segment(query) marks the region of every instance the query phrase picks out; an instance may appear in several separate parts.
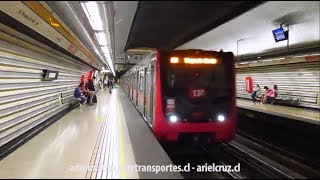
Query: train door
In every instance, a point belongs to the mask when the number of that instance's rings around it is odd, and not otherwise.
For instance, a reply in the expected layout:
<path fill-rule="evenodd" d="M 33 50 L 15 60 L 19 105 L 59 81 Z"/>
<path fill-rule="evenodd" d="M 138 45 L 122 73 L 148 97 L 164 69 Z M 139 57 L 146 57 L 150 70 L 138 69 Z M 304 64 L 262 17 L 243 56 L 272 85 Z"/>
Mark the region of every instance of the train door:
<path fill-rule="evenodd" d="M 144 82 L 144 69 L 142 66 L 139 70 L 139 85 L 138 89 L 139 95 L 138 100 L 138 104 L 137 106 L 142 116 L 144 116 L 144 89 L 143 89 L 145 85 L 144 84 L 145 80 Z"/>
<path fill-rule="evenodd" d="M 130 78 L 130 100 L 133 101 L 133 87 L 134 89 L 133 84 L 133 75 L 131 75 Z"/>
<path fill-rule="evenodd" d="M 129 96 L 129 89 L 130 91 L 128 83 L 129 79 L 129 77 L 126 77 L 125 81 L 126 91 L 127 96 Z"/>
<path fill-rule="evenodd" d="M 133 101 L 131 101 L 135 104 L 136 104 L 136 100 L 137 94 L 136 96 L 137 92 L 137 77 L 136 73 L 138 72 L 135 72 L 132 76 L 134 85 L 133 83 Z"/>
<path fill-rule="evenodd" d="M 139 85 L 138 87 L 139 83 L 139 69 L 136 73 L 136 89 L 135 94 L 136 92 L 135 97 L 136 102 L 135 103 L 138 108 L 138 97 Z"/>
<path fill-rule="evenodd" d="M 128 76 L 127 81 L 128 93 L 127 94 L 130 100 L 131 96 L 131 88 L 130 84 L 131 80 L 130 76 Z"/>
<path fill-rule="evenodd" d="M 125 79 L 125 90 L 127 97 L 128 95 L 129 89 L 128 84 L 128 80 L 129 80 L 127 76 Z"/>
<path fill-rule="evenodd" d="M 146 69 L 147 73 L 146 74 L 146 82 L 145 97 L 146 100 L 145 105 L 145 117 L 148 123 L 149 123 L 150 119 L 149 115 L 150 113 L 150 105 L 149 107 L 150 99 L 150 86 L 151 84 L 150 79 L 151 81 L 150 74 L 150 64 Z"/>
<path fill-rule="evenodd" d="M 150 70 L 149 83 L 150 81 L 149 92 L 149 115 L 148 113 L 149 119 L 148 117 L 150 126 L 154 125 L 153 124 L 153 111 L 154 105 L 153 106 L 154 99 L 153 101 L 154 95 L 153 97 L 154 91 L 154 84 L 155 80 L 154 75 L 154 67 L 155 67 L 152 63 Z"/>
<path fill-rule="evenodd" d="M 143 107 L 143 114 L 145 118 L 147 117 L 146 112 L 146 107 L 147 91 L 147 86 L 148 88 L 147 83 L 147 77 L 148 67 L 144 68 L 144 75 L 143 82 L 144 80 L 143 94 L 143 105 L 142 103 Z"/>

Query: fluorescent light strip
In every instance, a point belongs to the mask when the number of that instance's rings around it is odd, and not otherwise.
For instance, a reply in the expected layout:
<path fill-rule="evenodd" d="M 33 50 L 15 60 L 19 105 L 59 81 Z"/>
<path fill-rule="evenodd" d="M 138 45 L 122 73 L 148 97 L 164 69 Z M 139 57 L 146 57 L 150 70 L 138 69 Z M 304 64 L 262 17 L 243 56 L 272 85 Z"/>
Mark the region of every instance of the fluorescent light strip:
<path fill-rule="evenodd" d="M 273 59 L 261 60 L 264 61 L 268 61 L 281 60 L 286 59 L 283 57 L 281 58 L 277 58 Z"/>
<path fill-rule="evenodd" d="M 102 31 L 103 29 L 102 21 L 101 20 L 100 15 L 97 4 L 96 2 L 86 2 L 81 4 L 88 18 L 91 25 L 94 30 L 98 30 Z"/>
<path fill-rule="evenodd" d="M 110 68 L 111 68 L 111 70 L 114 74 L 114 70 L 112 64 L 110 53 L 106 53 L 108 54 L 104 54 L 106 58 Z"/>
<path fill-rule="evenodd" d="M 309 56 L 315 56 L 320 55 L 320 54 L 309 54 L 305 55 L 295 56 L 292 58 L 297 58 Z"/>
<path fill-rule="evenodd" d="M 98 31 L 104 31 L 103 26 L 97 3 L 95 2 L 83 2 L 85 3 L 81 3 L 82 7 L 83 8 L 93 30 Z M 105 33 L 103 32 L 95 32 L 96 36 L 101 47 L 108 64 L 111 69 L 112 72 L 115 76 L 115 73 L 112 64 L 111 55 L 109 50 L 108 47 L 106 47 L 108 44 L 107 38 Z M 108 34 L 107 33 L 109 42 L 110 42 L 110 35 Z M 104 61 L 106 60 L 103 57 Z"/>
<path fill-rule="evenodd" d="M 97 37 L 98 41 L 101 46 L 107 46 L 108 44 L 106 38 L 106 36 L 104 32 L 99 32 L 95 33 Z"/>
<path fill-rule="evenodd" d="M 101 48 L 104 54 L 110 54 L 110 52 L 108 48 L 108 46 L 102 46 Z"/>
<path fill-rule="evenodd" d="M 103 46 L 101 47 L 106 59 L 107 59 L 107 61 L 112 71 L 113 72 L 114 72 L 113 65 L 112 67 L 111 55 L 109 49 L 109 47 L 107 46 Z"/>

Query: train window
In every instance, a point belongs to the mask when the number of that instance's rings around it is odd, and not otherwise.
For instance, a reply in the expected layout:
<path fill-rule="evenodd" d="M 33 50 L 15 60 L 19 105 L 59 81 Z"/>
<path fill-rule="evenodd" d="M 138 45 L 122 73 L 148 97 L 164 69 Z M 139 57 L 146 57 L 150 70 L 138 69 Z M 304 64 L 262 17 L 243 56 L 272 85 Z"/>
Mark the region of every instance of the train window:
<path fill-rule="evenodd" d="M 136 71 L 135 77 L 136 75 L 135 80 L 135 86 L 137 92 L 139 88 L 139 71 Z"/>
<path fill-rule="evenodd" d="M 139 87 L 140 91 L 143 91 L 144 83 L 144 76 L 143 69 L 139 71 Z"/>
<path fill-rule="evenodd" d="M 167 79 L 168 87 L 174 89 L 171 89 L 171 92 L 178 88 L 185 87 L 185 88 L 190 87 L 202 87 L 215 88 L 224 89 L 230 87 L 230 83 L 229 85 L 230 80 L 228 80 L 229 76 L 227 75 L 222 75 L 223 73 L 221 68 L 211 67 L 213 68 L 188 68 L 188 70 L 187 71 L 184 67 L 181 67 L 177 68 L 168 68 Z"/>

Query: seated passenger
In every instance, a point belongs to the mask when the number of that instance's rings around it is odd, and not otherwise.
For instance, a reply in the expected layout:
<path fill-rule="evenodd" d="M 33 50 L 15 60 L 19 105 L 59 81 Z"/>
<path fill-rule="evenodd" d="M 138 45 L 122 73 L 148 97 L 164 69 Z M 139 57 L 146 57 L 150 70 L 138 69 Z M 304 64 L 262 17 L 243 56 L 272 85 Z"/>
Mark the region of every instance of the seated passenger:
<path fill-rule="evenodd" d="M 91 98 L 90 97 L 90 95 L 89 91 L 85 85 L 83 84 L 84 85 L 80 87 L 80 90 L 87 99 Z"/>
<path fill-rule="evenodd" d="M 278 95 L 278 89 L 277 85 L 274 85 L 275 97 L 276 99 Z"/>
<path fill-rule="evenodd" d="M 268 103 L 267 95 L 270 90 L 267 86 L 264 86 L 264 88 L 266 92 L 264 96 L 263 103 Z"/>
<path fill-rule="evenodd" d="M 275 96 L 275 94 L 274 90 L 270 89 L 266 86 L 264 88 L 266 91 L 265 103 L 271 104 L 272 102 L 272 100 Z"/>
<path fill-rule="evenodd" d="M 74 90 L 74 98 L 78 99 L 79 101 L 80 99 L 80 107 L 84 104 L 86 104 L 84 103 L 88 100 L 87 99 L 82 93 L 80 89 L 83 85 L 85 83 L 80 83 L 78 87 Z"/>
<path fill-rule="evenodd" d="M 253 100 L 254 103 L 257 99 L 255 98 L 258 97 L 259 97 L 261 92 L 260 87 L 257 83 L 256 87 L 253 92 L 251 96 Z"/>
<path fill-rule="evenodd" d="M 271 102 L 269 103 L 274 104 L 276 97 L 277 99 L 278 93 L 278 89 L 277 85 L 274 85 L 273 93 L 271 97 L 270 96 L 270 100 Z"/>

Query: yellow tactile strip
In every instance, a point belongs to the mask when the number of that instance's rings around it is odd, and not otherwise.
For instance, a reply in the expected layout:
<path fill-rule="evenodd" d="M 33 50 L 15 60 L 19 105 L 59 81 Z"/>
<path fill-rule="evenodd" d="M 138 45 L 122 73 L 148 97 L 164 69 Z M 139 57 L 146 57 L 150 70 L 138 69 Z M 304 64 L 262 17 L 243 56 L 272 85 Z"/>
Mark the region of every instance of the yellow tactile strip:
<path fill-rule="evenodd" d="M 110 142 L 111 138 L 110 133 L 111 135 L 111 124 L 112 122 L 109 117 L 110 115 L 110 110 L 109 110 L 106 115 L 103 119 L 103 123 L 99 132 L 98 138 L 95 146 L 93 152 L 89 165 L 90 168 L 88 170 L 86 174 L 86 179 L 97 179 L 102 178 L 102 172 L 98 165 L 102 165 L 102 168 L 105 162 L 102 162 L 105 160 L 105 156 L 109 157 L 110 159 L 109 154 L 111 146 L 112 143 Z M 107 149 L 106 145 L 108 145 Z"/>
<path fill-rule="evenodd" d="M 110 99 L 108 99 L 108 104 L 109 104 L 105 117 L 102 117 L 103 121 L 99 132 L 97 141 L 93 151 L 87 172 L 85 178 L 88 179 L 114 179 L 139 178 L 138 172 L 134 171 L 133 167 L 136 163 L 134 157 L 132 146 L 128 132 L 128 129 L 126 124 L 122 106 L 116 90 L 110 94 Z"/>
<path fill-rule="evenodd" d="M 103 118 L 103 123 L 101 127 L 95 147 L 93 151 L 92 155 L 87 172 L 85 178 L 88 179 L 103 179 L 126 178 L 126 172 L 120 169 L 124 164 L 124 156 L 122 140 L 122 132 L 120 119 L 124 118 L 120 115 L 119 107 L 119 102 L 116 92 L 112 93 L 114 94 L 110 94 L 109 104 L 108 109 L 106 114 Z"/>

